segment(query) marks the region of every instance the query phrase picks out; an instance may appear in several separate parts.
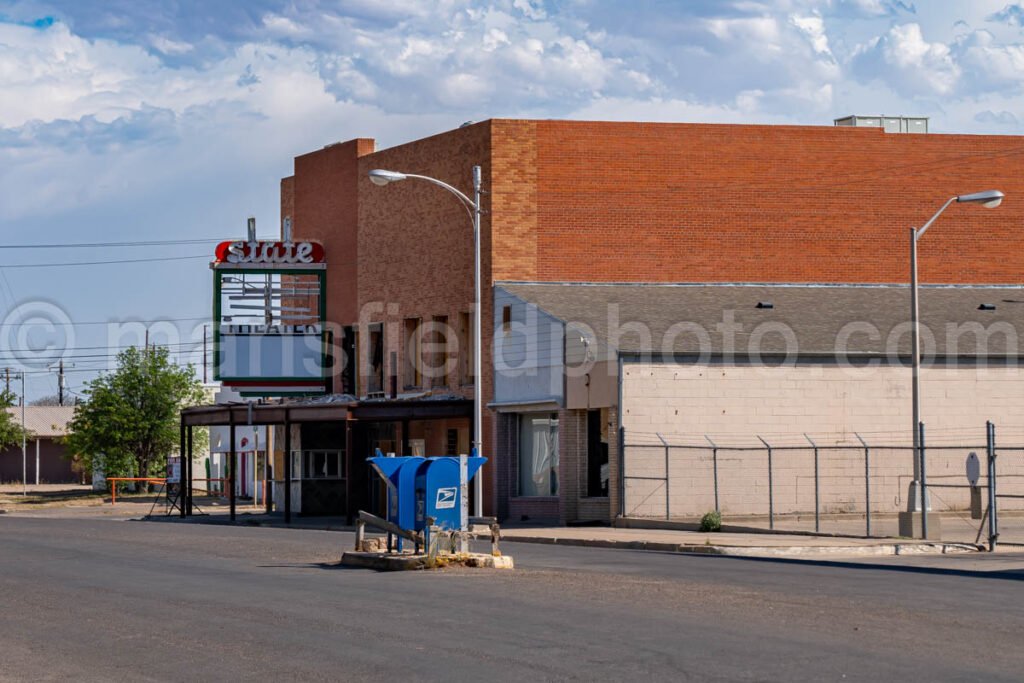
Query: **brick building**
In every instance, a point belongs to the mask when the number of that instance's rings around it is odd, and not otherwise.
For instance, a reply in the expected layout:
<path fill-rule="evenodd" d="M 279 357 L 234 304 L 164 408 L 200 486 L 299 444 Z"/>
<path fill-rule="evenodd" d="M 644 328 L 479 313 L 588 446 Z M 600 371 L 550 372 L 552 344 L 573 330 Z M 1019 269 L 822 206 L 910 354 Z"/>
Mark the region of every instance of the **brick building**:
<path fill-rule="evenodd" d="M 866 287 L 907 282 L 908 227 L 921 224 L 951 195 L 992 188 L 1003 190 L 1008 199 L 995 211 L 953 206 L 919 245 L 922 283 L 976 286 L 970 302 L 1012 308 L 1024 264 L 1019 229 L 1024 213 L 1023 139 L 1017 137 L 889 133 L 877 128 L 489 120 L 379 151 L 371 139 L 356 139 L 296 157 L 293 174 L 281 182 L 281 215 L 291 218 L 296 238 L 321 240 L 328 251 L 327 311 L 344 361 L 336 364 L 333 391 L 359 397 L 441 395 L 471 397 L 472 231 L 466 212 L 454 198 L 428 183 L 405 182 L 377 188 L 366 175 L 375 167 L 431 176 L 470 192 L 472 165 L 483 166 L 485 214 L 482 225 L 484 414 L 485 507 L 507 519 L 606 520 L 623 511 L 615 434 L 630 421 L 621 397 L 651 393 L 623 380 L 620 347 L 594 329 L 594 307 L 615 308 L 624 321 L 651 324 L 644 315 L 693 322 L 691 289 L 674 303 L 643 301 L 627 288 L 587 289 L 596 284 L 716 285 L 702 290 L 721 318 L 727 285 L 765 285 L 756 295 L 769 302 L 792 285 L 806 286 L 800 310 L 773 309 L 778 322 L 810 331 L 823 312 L 841 304 L 832 285 L 859 285 L 867 294 L 845 321 L 898 326 L 880 306 L 905 306 L 906 289 Z M 401 450 L 413 441 L 428 454 L 466 450 L 471 439 L 469 418 L 413 421 L 383 436 Z M 652 343 L 628 348 L 649 362 L 678 364 L 675 348 L 665 355 Z M 695 366 L 739 360 L 715 338 Z M 566 369 L 581 362 L 601 367 L 587 379 L 584 399 Z M 937 310 L 935 324 L 977 322 L 962 308 Z M 806 429 L 841 430 L 852 425 L 808 412 Z M 506 340 L 501 351 L 517 358 L 495 358 L 493 344 L 509 334 L 522 337 L 523 350 Z M 547 321 L 546 332 L 521 326 L 531 309 Z M 530 283 L 560 283 L 562 289 L 535 296 Z M 799 382 L 779 377 L 775 393 L 800 389 Z M 660 425 L 666 431 L 703 429 L 695 424 Z M 754 289 L 737 306 L 757 306 Z M 983 397 L 988 385 L 973 383 L 969 390 Z M 1004 348 L 997 355 L 1015 360 L 1016 349 Z M 524 479 L 523 457 L 536 472 Z M 587 301 L 588 318 L 574 315 Z M 1017 420 L 1009 410 L 993 419 Z M 1004 321 L 1019 330 L 1014 313 Z"/>

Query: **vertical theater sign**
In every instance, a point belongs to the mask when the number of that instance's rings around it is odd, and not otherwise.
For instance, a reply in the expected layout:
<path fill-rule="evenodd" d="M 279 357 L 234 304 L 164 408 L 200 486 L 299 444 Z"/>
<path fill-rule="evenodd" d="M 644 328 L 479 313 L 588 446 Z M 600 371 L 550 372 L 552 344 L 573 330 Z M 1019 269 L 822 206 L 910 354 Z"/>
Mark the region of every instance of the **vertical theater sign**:
<path fill-rule="evenodd" d="M 312 395 L 324 393 L 326 385 L 327 337 L 325 329 L 325 283 L 326 265 L 323 245 L 312 241 L 257 241 L 251 227 L 249 240 L 221 242 L 216 249 L 216 259 L 210 264 L 214 277 L 214 296 L 213 307 L 214 379 L 246 396 Z"/>

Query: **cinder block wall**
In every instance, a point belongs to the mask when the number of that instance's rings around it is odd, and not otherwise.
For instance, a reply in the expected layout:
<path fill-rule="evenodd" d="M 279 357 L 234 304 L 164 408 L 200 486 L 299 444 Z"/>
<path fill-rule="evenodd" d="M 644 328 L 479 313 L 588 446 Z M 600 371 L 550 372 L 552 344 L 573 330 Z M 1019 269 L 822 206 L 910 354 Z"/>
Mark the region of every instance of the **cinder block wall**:
<path fill-rule="evenodd" d="M 813 452 L 805 434 L 818 445 L 822 512 L 864 512 L 864 453 L 860 447 L 840 450 L 835 446 L 858 446 L 857 433 L 870 445 L 872 511 L 897 512 L 906 506 L 907 485 L 912 478 L 910 369 L 888 366 L 853 369 L 827 365 L 799 365 L 785 369 L 732 365 L 688 365 L 633 363 L 624 365 L 622 418 L 627 441 L 626 475 L 660 477 L 665 473 L 665 452 L 657 433 L 671 444 L 690 447 L 669 450 L 671 516 L 697 516 L 714 507 L 712 450 L 705 436 L 721 447 L 718 453 L 719 494 L 722 511 L 731 514 L 766 514 L 768 510 L 767 454 L 758 436 L 773 446 L 774 505 L 777 513 L 814 510 Z M 922 372 L 922 418 L 926 425 L 929 482 L 965 484 L 964 459 L 974 449 L 984 459 L 986 420 L 997 424 L 997 442 L 1005 446 L 1024 446 L 1024 371 L 1014 367 L 934 367 Z M 627 480 L 627 515 L 665 516 L 664 484 L 655 481 Z M 1024 476 L 1024 454 L 1010 453 L 1000 460 L 999 474 L 1014 483 Z M 967 491 L 943 490 L 934 503 L 940 509 L 963 509 L 968 505 Z"/>

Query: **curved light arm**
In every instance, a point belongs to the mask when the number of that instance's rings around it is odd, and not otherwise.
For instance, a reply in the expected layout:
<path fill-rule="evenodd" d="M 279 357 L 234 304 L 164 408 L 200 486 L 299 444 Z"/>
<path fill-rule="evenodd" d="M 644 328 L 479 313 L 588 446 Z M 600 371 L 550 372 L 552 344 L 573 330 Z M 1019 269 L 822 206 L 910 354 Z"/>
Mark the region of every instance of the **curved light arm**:
<path fill-rule="evenodd" d="M 948 200 L 930 220 L 915 233 L 915 241 L 918 240 L 951 203 L 980 204 L 987 208 L 994 208 L 1000 205 L 1004 197 L 1003 192 L 996 190 L 986 191 L 954 196 Z"/>
<path fill-rule="evenodd" d="M 445 189 L 453 194 L 457 197 L 469 208 L 475 210 L 479 208 L 468 196 L 456 188 L 442 181 L 432 177 L 422 175 L 394 172 L 381 169 L 376 169 L 369 172 L 371 178 L 376 184 L 383 185 L 394 182 L 411 178 L 423 180 L 429 182 Z"/>
<path fill-rule="evenodd" d="M 456 188 L 442 181 L 431 177 L 413 174 L 405 174 L 407 178 L 412 178 L 424 180 L 430 182 L 447 190 L 455 195 L 470 208 L 477 209 L 477 205 L 466 195 Z"/>
<path fill-rule="evenodd" d="M 947 200 L 939 210 L 920 228 L 916 232 L 916 240 L 919 240 L 925 232 L 936 220 L 953 202 L 957 201 L 958 196 L 954 196 Z"/>

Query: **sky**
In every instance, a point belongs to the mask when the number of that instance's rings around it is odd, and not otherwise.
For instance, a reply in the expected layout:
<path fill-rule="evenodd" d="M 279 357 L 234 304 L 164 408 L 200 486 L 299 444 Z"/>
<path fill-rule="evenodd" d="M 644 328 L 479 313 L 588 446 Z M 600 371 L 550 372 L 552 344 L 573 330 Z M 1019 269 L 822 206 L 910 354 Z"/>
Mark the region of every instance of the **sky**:
<path fill-rule="evenodd" d="M 199 360 L 203 322 L 210 315 L 210 243 L 117 247 L 13 248 L 34 245 L 216 239 L 244 235 L 246 216 L 255 215 L 262 236 L 279 231 L 279 179 L 292 173 L 292 157 L 336 141 L 372 136 L 383 148 L 456 127 L 466 121 L 505 117 L 831 125 L 832 119 L 853 113 L 928 116 L 934 133 L 1024 134 L 1024 5 L 1002 1 L 877 0 L 632 0 L 282 0 L 0 0 L 0 366 L 26 370 L 28 400 L 57 392 L 52 362 L 63 356 L 72 393 L 110 361 L 111 349 L 143 341 L 147 320 L 152 341 L 166 343 L 177 361 Z"/>

